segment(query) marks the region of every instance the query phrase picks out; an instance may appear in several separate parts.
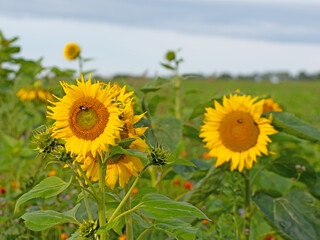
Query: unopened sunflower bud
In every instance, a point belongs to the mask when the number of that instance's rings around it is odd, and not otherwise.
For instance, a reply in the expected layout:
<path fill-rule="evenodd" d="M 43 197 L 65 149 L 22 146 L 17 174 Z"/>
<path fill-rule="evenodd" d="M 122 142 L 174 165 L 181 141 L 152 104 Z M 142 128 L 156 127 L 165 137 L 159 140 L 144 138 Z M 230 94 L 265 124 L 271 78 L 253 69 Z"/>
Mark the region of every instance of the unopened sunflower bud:
<path fill-rule="evenodd" d="M 167 52 L 165 57 L 167 61 L 171 61 L 175 59 L 176 58 L 175 53 L 174 51 L 169 51 Z"/>
<path fill-rule="evenodd" d="M 167 161 L 169 156 L 170 156 L 170 153 L 160 145 L 158 144 L 159 145 L 150 148 L 150 152 L 148 156 L 148 157 L 150 161 L 153 165 L 162 165 L 166 164 Z"/>
<path fill-rule="evenodd" d="M 44 153 L 50 153 L 54 150 L 56 143 L 55 145 L 55 140 L 51 135 L 51 133 L 49 129 L 47 129 L 43 131 L 36 131 L 34 135 L 33 136 L 34 138 L 33 143 L 36 147 L 35 150 L 41 154 Z"/>
<path fill-rule="evenodd" d="M 98 229 L 98 222 L 96 221 L 91 220 L 87 221 L 84 220 L 84 221 L 80 226 L 78 231 L 82 237 L 88 238 L 94 235 L 96 230 Z"/>
<path fill-rule="evenodd" d="M 63 162 L 70 162 L 74 160 L 74 156 L 73 158 L 68 151 L 67 153 L 65 147 L 61 146 L 58 146 L 52 153 L 53 158 L 55 158 L 55 160 Z"/>

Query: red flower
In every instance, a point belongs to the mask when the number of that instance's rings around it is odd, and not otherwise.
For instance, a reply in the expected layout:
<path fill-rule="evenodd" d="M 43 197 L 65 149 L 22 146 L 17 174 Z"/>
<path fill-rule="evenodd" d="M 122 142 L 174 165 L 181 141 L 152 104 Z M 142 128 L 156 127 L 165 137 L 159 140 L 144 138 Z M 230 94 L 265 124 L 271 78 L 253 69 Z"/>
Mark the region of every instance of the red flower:
<path fill-rule="evenodd" d="M 172 183 L 172 185 L 180 185 L 181 184 L 180 180 L 173 180 Z"/>
<path fill-rule="evenodd" d="M 187 189 L 192 190 L 193 188 L 192 184 L 193 185 L 194 184 L 190 181 L 186 181 L 184 184 L 184 187 Z"/>
<path fill-rule="evenodd" d="M 1 194 L 5 194 L 6 193 L 6 189 L 4 187 L 0 187 L 0 192 Z"/>

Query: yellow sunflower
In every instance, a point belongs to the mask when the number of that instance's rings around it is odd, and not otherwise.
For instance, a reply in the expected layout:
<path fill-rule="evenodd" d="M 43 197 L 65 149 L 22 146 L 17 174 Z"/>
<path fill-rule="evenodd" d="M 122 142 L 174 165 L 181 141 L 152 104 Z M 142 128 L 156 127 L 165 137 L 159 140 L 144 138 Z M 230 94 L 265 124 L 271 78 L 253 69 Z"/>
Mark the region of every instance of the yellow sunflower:
<path fill-rule="evenodd" d="M 53 98 L 51 92 L 47 90 L 41 89 L 33 89 L 21 88 L 16 94 L 20 99 L 22 101 L 26 101 L 39 100 L 45 102 L 48 100 L 51 100 L 52 102 Z"/>
<path fill-rule="evenodd" d="M 114 89 L 118 94 L 114 97 L 114 101 L 118 103 L 118 107 L 122 108 L 123 110 L 121 117 L 125 124 L 122 130 L 119 134 L 117 138 L 121 140 L 128 138 L 135 138 L 135 140 L 130 144 L 129 149 L 135 149 L 144 152 L 148 147 L 144 139 L 139 137 L 144 134 L 148 127 L 142 127 L 138 128 L 134 126 L 143 116 L 145 114 L 138 115 L 134 115 L 132 99 L 131 94 L 132 96 L 133 92 L 129 93 L 125 92 L 123 87 L 121 91 L 121 89 L 118 85 L 114 85 Z M 139 158 L 127 155 L 121 155 L 109 160 L 107 164 L 106 175 L 105 180 L 107 185 L 113 190 L 119 179 L 119 185 L 123 188 L 125 183 L 126 185 L 129 180 L 131 175 L 137 176 L 139 172 L 144 168 Z M 84 163 L 81 166 L 86 173 L 87 177 L 92 181 L 98 181 L 99 177 L 99 171 L 98 156 L 94 157 L 90 154 L 86 157 L 81 156 L 76 158 L 76 161 Z"/>
<path fill-rule="evenodd" d="M 69 60 L 73 60 L 79 57 L 81 49 L 80 48 L 76 43 L 73 42 L 71 43 L 66 44 L 66 45 L 64 49 L 64 54 L 65 58 Z"/>
<path fill-rule="evenodd" d="M 283 111 L 279 104 L 275 102 L 274 101 L 272 98 L 266 98 L 268 99 L 264 99 L 263 112 L 266 113 L 270 111 L 281 112 Z"/>
<path fill-rule="evenodd" d="M 97 152 L 108 151 L 108 145 L 115 145 L 115 141 L 124 123 L 119 118 L 121 111 L 113 101 L 113 95 L 109 93 L 113 91 L 110 83 L 103 88 L 99 82 L 91 84 L 91 75 L 86 83 L 82 76 L 79 82 L 77 78 L 77 85 L 70 85 L 64 82 L 60 82 L 66 94 L 63 98 L 55 97 L 60 101 L 56 102 L 50 102 L 55 106 L 49 106 L 48 117 L 55 120 L 52 129 L 53 133 L 53 137 L 66 140 L 65 146 L 68 153 L 86 156 L 90 151 L 94 158 Z"/>
<path fill-rule="evenodd" d="M 262 100 L 257 102 L 258 97 L 252 99 L 250 95 L 233 95 L 231 93 L 229 99 L 224 95 L 222 105 L 216 101 L 214 103 L 216 108 L 214 109 L 210 107 L 206 109 L 204 124 L 201 128 L 201 132 L 200 137 L 204 138 L 203 142 L 206 142 L 206 147 L 210 150 L 209 155 L 213 157 L 217 157 L 216 168 L 225 162 L 229 162 L 231 159 L 231 171 L 237 169 L 241 172 L 245 166 L 248 169 L 252 168 L 252 164 L 257 161 L 257 156 L 264 154 L 268 156 L 269 152 L 267 148 L 268 143 L 271 143 L 271 139 L 267 136 L 277 133 L 277 132 L 271 124 L 271 120 L 262 117 L 264 100 Z"/>

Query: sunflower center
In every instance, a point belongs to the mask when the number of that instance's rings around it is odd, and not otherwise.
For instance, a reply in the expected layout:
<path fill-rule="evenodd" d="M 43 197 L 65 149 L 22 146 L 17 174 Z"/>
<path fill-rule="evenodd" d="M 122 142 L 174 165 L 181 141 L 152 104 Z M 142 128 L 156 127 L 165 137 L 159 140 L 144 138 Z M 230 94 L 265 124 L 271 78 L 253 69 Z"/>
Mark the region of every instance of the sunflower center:
<path fill-rule="evenodd" d="M 259 134 L 259 129 L 252 116 L 248 113 L 237 111 L 238 112 L 233 112 L 226 115 L 222 120 L 219 130 L 221 140 L 225 147 L 233 151 L 240 152 L 247 150 L 256 145 Z"/>
<path fill-rule="evenodd" d="M 78 137 L 82 139 L 89 140 L 93 140 L 100 136 L 99 135 L 103 133 L 108 122 L 109 114 L 108 110 L 106 108 L 103 103 L 98 100 L 91 97 L 83 97 L 74 102 L 70 109 L 69 114 L 69 125 L 73 133 Z"/>

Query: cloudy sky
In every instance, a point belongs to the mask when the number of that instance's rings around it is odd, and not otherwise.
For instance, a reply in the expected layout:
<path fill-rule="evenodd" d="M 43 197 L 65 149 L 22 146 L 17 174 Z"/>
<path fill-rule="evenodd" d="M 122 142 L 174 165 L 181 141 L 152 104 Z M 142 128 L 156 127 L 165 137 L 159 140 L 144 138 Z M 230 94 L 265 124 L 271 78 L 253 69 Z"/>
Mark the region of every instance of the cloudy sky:
<path fill-rule="evenodd" d="M 0 2 L 0 28 L 7 37 L 20 36 L 19 44 L 22 45 L 22 56 L 35 59 L 44 57 L 43 63 L 47 66 L 55 65 L 67 68 L 76 68 L 76 63 L 65 60 L 62 53 L 65 43 L 75 41 L 81 46 L 84 57 L 91 57 L 95 60 L 85 65 L 86 69 L 95 68 L 98 73 L 108 76 L 118 73 L 141 74 L 148 70 L 149 75 L 167 73 L 158 65 L 167 50 L 182 48 L 180 54 L 185 60 L 181 68 L 182 72 L 195 72 L 207 74 L 226 71 L 236 74 L 269 71 L 289 71 L 294 74 L 302 70 L 311 72 L 320 71 L 320 0 L 232 0 L 218 1 L 214 0 L 102 0 L 50 0 L 12 0 Z"/>

